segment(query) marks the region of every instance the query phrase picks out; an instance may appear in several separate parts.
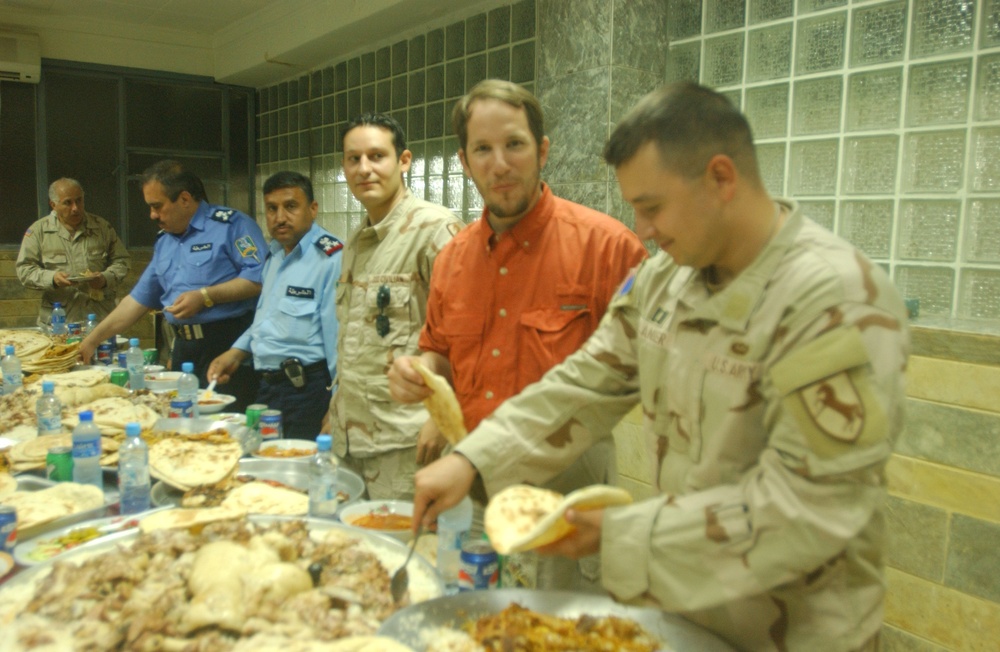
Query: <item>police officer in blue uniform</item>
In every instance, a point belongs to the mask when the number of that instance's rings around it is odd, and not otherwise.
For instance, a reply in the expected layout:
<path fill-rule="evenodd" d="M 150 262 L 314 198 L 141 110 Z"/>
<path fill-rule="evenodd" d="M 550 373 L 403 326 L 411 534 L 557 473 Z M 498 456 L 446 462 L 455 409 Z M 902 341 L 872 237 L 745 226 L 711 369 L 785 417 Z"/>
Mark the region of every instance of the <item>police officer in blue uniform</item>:
<path fill-rule="evenodd" d="M 263 285 L 252 326 L 238 338 L 231 348 L 211 362 L 207 375 L 223 383 L 251 354 L 260 380 L 257 402 L 282 411 L 284 435 L 289 438 L 315 439 L 320 430 L 330 400 L 332 379 L 336 376 L 338 324 L 336 317 L 336 287 L 341 271 L 342 243 L 314 222 L 318 211 L 310 179 L 296 172 L 285 171 L 274 174 L 265 181 L 263 188 L 267 226 L 272 239 L 264 266 Z"/>
<path fill-rule="evenodd" d="M 112 335 L 121 333 L 151 310 L 162 308 L 166 319 L 177 332 L 171 356 L 171 366 L 178 369 L 183 362 L 192 361 L 202 387 L 207 384 L 207 372 L 210 361 L 229 348 L 238 335 L 252 324 L 255 299 L 261 293 L 263 234 L 253 219 L 240 211 L 209 204 L 201 180 L 174 161 L 166 160 L 155 164 L 145 171 L 142 178 L 143 196 L 150 209 L 150 218 L 161 228 L 151 261 L 130 293 L 81 343 L 80 356 L 86 361 L 99 343 Z M 256 397 L 257 380 L 251 368 L 246 367 L 233 374 L 227 386 L 219 389 L 237 397 L 234 409 L 241 410 Z"/>

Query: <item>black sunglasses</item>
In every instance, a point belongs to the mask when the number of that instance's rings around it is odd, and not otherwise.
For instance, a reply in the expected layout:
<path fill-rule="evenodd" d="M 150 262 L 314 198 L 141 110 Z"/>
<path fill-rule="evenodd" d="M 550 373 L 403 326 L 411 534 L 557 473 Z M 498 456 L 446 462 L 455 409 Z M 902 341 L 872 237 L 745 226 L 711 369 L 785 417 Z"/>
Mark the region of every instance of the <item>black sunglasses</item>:
<path fill-rule="evenodd" d="M 381 337 L 385 337 L 389 332 L 389 318 L 384 313 L 385 309 L 389 306 L 391 296 L 389 287 L 383 284 L 379 287 L 376 298 L 376 303 L 379 313 L 375 322 L 377 334 Z"/>

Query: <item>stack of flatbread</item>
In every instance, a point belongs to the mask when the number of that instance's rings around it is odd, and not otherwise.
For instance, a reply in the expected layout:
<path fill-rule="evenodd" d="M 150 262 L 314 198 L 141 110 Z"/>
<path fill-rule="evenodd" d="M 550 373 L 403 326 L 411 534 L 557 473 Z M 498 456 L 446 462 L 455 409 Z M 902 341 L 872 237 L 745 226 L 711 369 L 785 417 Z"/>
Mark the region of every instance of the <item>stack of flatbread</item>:
<path fill-rule="evenodd" d="M 68 482 L 61 482 L 51 487 L 37 491 L 15 491 L 0 498 L 0 503 L 16 507 L 18 519 L 18 528 L 22 531 L 58 518 L 101 507 L 105 499 L 103 491 L 95 486 Z"/>
<path fill-rule="evenodd" d="M 418 359 L 414 359 L 412 365 L 417 372 L 421 374 L 426 384 L 434 393 L 423 401 L 432 419 L 443 436 L 453 445 L 458 444 L 467 434 L 464 418 L 461 408 L 453 389 L 446 379 L 426 368 Z"/>
<path fill-rule="evenodd" d="M 575 529 L 564 517 L 568 509 L 583 511 L 632 503 L 632 496 L 623 489 L 606 485 L 595 485 L 576 490 L 565 496 L 556 492 L 527 485 L 514 485 L 501 491 L 490 500 L 484 513 L 484 525 L 491 544 L 498 553 L 507 554 L 529 550 L 554 542 L 570 534 Z"/>
<path fill-rule="evenodd" d="M 46 456 L 50 448 L 62 446 L 72 446 L 72 434 L 67 434 L 39 436 L 16 444 L 9 451 L 11 467 L 14 472 L 36 469 L 45 467 Z M 117 462 L 117 454 L 120 444 L 118 440 L 110 437 L 101 437 L 102 452 L 101 466 L 114 466 Z"/>
<path fill-rule="evenodd" d="M 69 344 L 62 342 L 52 342 L 47 349 L 38 354 L 22 360 L 22 369 L 25 373 L 40 374 L 54 374 L 68 371 L 76 365 L 80 343 L 76 342 Z"/>
<path fill-rule="evenodd" d="M 39 331 L 31 329 L 0 329 L 0 351 L 5 350 L 6 345 L 14 345 L 15 353 L 22 363 L 40 356 L 49 348 L 52 342 L 49 336 Z"/>
<path fill-rule="evenodd" d="M 17 481 L 14 477 L 8 449 L 0 450 L 0 498 L 17 490 Z"/>
<path fill-rule="evenodd" d="M 187 491 L 197 486 L 219 483 L 235 471 L 242 453 L 242 446 L 237 440 L 233 439 L 224 428 L 214 431 L 192 435 L 179 435 L 157 441 L 149 449 L 149 463 L 151 475 L 174 487 Z"/>
<path fill-rule="evenodd" d="M 126 424 L 130 422 L 138 422 L 144 431 L 153 428 L 160 415 L 148 406 L 134 403 L 125 396 L 112 396 L 106 398 L 102 398 L 78 405 L 68 414 L 64 413 L 62 424 L 71 430 L 79 423 L 79 412 L 88 410 L 92 412 L 94 421 L 102 434 L 110 436 L 123 435 Z M 85 391 L 92 388 L 79 388 Z"/>

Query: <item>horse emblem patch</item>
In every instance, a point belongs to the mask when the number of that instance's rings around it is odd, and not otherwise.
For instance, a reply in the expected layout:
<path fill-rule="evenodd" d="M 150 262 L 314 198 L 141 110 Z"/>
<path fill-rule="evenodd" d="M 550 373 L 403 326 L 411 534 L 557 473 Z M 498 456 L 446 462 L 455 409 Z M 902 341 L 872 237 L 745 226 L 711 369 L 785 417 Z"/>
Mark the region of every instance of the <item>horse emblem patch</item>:
<path fill-rule="evenodd" d="M 864 428 L 866 413 L 860 394 L 847 372 L 842 372 L 833 376 L 825 378 L 800 390 L 799 397 L 811 419 L 822 432 L 835 439 L 847 443 L 856 442 Z"/>

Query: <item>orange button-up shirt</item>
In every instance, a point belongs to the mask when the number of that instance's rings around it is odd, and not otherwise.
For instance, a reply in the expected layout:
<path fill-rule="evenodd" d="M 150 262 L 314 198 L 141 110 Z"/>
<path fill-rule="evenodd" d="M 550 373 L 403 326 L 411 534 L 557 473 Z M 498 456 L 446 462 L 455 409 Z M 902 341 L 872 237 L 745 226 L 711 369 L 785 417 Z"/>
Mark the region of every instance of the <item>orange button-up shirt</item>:
<path fill-rule="evenodd" d="M 533 209 L 508 231 L 496 236 L 484 215 L 462 231 L 439 253 L 432 275 L 426 322 L 419 340 L 420 349 L 444 355 L 451 364 L 454 388 L 470 431 L 508 398 L 516 394 L 581 346 L 596 328 L 621 280 L 648 254 L 637 236 L 620 222 L 604 214 L 557 197 L 543 184 L 543 193 Z"/>

